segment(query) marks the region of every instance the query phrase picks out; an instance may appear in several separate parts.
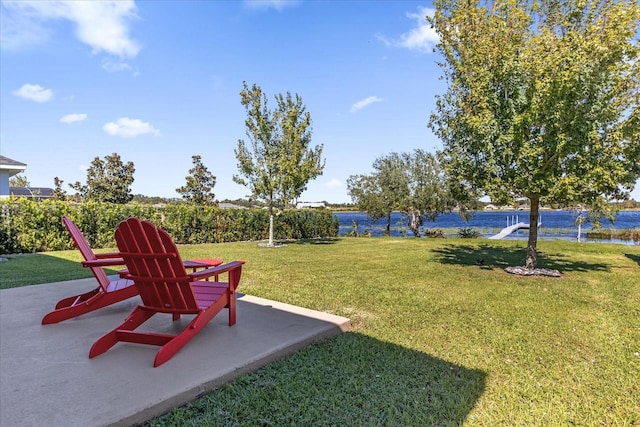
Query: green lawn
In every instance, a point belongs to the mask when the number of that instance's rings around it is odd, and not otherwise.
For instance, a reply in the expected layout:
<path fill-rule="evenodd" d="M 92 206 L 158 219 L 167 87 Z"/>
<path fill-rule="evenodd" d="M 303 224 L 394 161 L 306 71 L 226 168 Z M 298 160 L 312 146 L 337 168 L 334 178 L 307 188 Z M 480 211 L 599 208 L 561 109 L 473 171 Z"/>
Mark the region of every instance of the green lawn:
<path fill-rule="evenodd" d="M 507 274 L 501 269 L 509 265 L 523 265 L 525 242 L 454 239 L 343 238 L 325 241 L 293 242 L 282 248 L 260 248 L 255 243 L 181 246 L 183 258 L 217 257 L 246 260 L 240 292 L 350 317 L 354 331 L 317 344 L 233 382 L 191 404 L 151 421 L 150 425 L 400 425 L 404 426 L 447 425 L 640 425 L 640 246 L 539 241 L 539 265 L 562 271 L 563 278 L 520 277 Z M 10 256 L 10 261 L 0 263 L 0 282 L 4 288 L 87 276 L 73 251 L 52 253 Z"/>

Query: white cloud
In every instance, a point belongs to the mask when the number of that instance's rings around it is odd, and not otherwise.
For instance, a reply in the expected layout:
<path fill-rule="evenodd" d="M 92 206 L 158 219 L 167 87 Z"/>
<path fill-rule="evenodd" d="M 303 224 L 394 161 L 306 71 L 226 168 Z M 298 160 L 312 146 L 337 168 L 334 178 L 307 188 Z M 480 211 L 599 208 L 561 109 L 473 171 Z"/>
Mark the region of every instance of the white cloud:
<path fill-rule="evenodd" d="M 376 96 L 370 96 L 353 104 L 351 108 L 351 112 L 355 112 L 369 105 L 374 103 L 381 102 L 383 99 Z"/>
<path fill-rule="evenodd" d="M 42 103 L 50 101 L 53 97 L 53 93 L 51 89 L 46 89 L 39 85 L 29 84 L 24 84 L 21 88 L 13 92 L 14 95 L 25 99 L 37 102 Z"/>
<path fill-rule="evenodd" d="M 248 8 L 253 9 L 267 9 L 272 8 L 277 10 L 281 10 L 287 7 L 295 6 L 300 3 L 298 0 L 244 0 L 243 4 Z"/>
<path fill-rule="evenodd" d="M 136 13 L 137 9 L 133 0 L 76 1 L 60 0 L 41 1 L 35 0 L 24 0 L 17 2 L 3 2 L 2 31 L 2 46 L 16 49 L 46 41 L 51 33 L 46 24 L 51 20 L 62 19 L 73 22 L 76 26 L 76 36 L 82 42 L 92 47 L 94 53 L 102 52 L 121 57 L 135 57 L 140 49 L 140 45 L 129 37 L 129 21 L 137 17 Z"/>
<path fill-rule="evenodd" d="M 107 133 L 113 136 L 119 136 L 127 138 L 145 134 L 151 134 L 155 136 L 159 136 L 161 135 L 160 131 L 156 129 L 150 124 L 137 119 L 133 119 L 124 117 L 116 120 L 116 122 L 109 122 L 103 126 L 103 130 Z"/>
<path fill-rule="evenodd" d="M 74 113 L 63 116 L 60 120 L 61 123 L 67 123 L 67 124 L 84 121 L 87 117 L 87 114 L 79 113 Z"/>
<path fill-rule="evenodd" d="M 339 180 L 335 178 L 333 178 L 325 183 L 325 186 L 328 188 L 339 188 L 343 186 L 342 182 Z"/>
<path fill-rule="evenodd" d="M 384 36 L 378 36 L 378 39 L 388 46 L 408 49 L 425 53 L 432 53 L 434 48 L 439 41 L 439 37 L 437 33 L 426 20 L 426 16 L 433 16 L 435 9 L 423 7 L 419 7 L 417 13 L 406 13 L 407 17 L 416 21 L 416 27 L 401 35 L 399 39 L 390 39 Z"/>
<path fill-rule="evenodd" d="M 114 61 L 109 58 L 104 58 L 102 62 L 102 68 L 109 72 L 114 72 L 129 71 L 133 69 L 128 63 L 120 61 Z"/>
<path fill-rule="evenodd" d="M 17 2 L 0 2 L 0 3 L 0 45 L 3 50 L 19 50 L 29 46 L 41 44 L 45 42 L 50 36 L 49 30 L 44 27 L 37 16 L 27 11 L 19 13 L 15 10 L 20 8 L 21 4 Z"/>

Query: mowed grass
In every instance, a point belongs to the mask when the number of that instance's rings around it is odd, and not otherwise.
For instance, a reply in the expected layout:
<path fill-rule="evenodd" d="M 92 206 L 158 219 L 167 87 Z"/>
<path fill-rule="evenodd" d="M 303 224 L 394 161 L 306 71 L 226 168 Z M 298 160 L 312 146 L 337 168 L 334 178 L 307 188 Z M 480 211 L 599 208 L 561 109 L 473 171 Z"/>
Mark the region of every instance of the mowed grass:
<path fill-rule="evenodd" d="M 180 246 L 183 258 L 215 257 L 246 260 L 240 292 L 350 317 L 354 331 L 316 344 L 224 386 L 190 404 L 148 422 L 153 426 L 186 425 L 400 425 L 404 426 L 447 425 L 640 425 L 640 246 L 539 241 L 539 266 L 561 270 L 562 278 L 520 277 L 503 272 L 505 266 L 523 264 L 527 242 L 453 239 L 342 238 L 289 243 L 282 248 L 261 248 L 254 243 Z M 4 288 L 87 276 L 75 251 L 13 256 L 0 264 L 0 280 Z"/>

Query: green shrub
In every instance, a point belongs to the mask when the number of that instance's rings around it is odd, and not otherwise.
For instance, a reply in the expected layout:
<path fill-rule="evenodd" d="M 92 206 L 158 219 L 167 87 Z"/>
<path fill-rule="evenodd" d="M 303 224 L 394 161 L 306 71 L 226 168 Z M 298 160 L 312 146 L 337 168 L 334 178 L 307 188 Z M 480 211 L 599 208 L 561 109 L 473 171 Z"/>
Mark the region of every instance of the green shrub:
<path fill-rule="evenodd" d="M 598 239 L 603 240 L 618 239 L 627 241 L 640 242 L 640 229 L 624 229 L 620 230 L 610 229 L 602 229 L 598 230 L 592 230 L 586 232 L 586 237 L 590 239 Z"/>
<path fill-rule="evenodd" d="M 480 237 L 480 233 L 472 228 L 466 227 L 468 228 L 460 228 L 457 234 L 461 238 L 476 238 Z"/>
<path fill-rule="evenodd" d="M 442 229 L 425 229 L 424 233 L 425 237 L 436 238 L 443 238 L 445 237 L 444 232 Z"/>
<path fill-rule="evenodd" d="M 24 198 L 11 198 L 0 202 L 0 254 L 65 250 L 73 248 L 71 240 L 61 221 L 62 215 L 67 215 L 77 224 L 91 246 L 95 248 L 115 247 L 114 230 L 121 221 L 131 216 L 150 221 L 164 228 L 178 244 L 191 244 L 262 240 L 268 238 L 269 214 L 265 209 L 223 209 L 213 206 L 204 206 L 181 203 L 170 204 L 162 208 L 156 208 L 151 205 L 138 203 L 118 204 L 91 202 L 78 204 L 52 200 L 37 201 Z M 328 211 L 303 211 L 291 210 L 282 212 L 275 218 L 274 237 L 279 240 L 337 236 L 339 226 L 337 217 Z"/>

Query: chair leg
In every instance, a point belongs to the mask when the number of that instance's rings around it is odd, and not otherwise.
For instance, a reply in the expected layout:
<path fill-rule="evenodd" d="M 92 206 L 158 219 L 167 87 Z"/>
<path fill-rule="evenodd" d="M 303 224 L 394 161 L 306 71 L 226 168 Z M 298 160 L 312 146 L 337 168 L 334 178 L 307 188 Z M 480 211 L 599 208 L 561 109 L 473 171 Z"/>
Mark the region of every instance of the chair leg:
<path fill-rule="evenodd" d="M 182 332 L 177 335 L 166 344 L 161 347 L 159 351 L 158 351 L 154 360 L 154 367 L 157 367 L 166 362 L 170 359 L 188 342 L 196 335 L 199 333 L 202 327 L 192 328 L 193 320 Z"/>
<path fill-rule="evenodd" d="M 100 287 L 90 292 L 61 300 L 56 306 L 56 310 L 49 313 L 43 317 L 42 322 L 43 325 L 55 323 L 85 314 L 113 304 L 127 299 L 137 295 L 137 290 L 134 285 L 111 292 L 104 292 Z M 78 302 L 74 302 L 69 303 L 70 300 L 79 300 Z"/>
<path fill-rule="evenodd" d="M 89 353 L 89 358 L 92 358 L 105 352 L 112 347 L 119 341 L 118 336 L 118 331 L 123 330 L 132 331 L 141 325 L 155 314 L 155 312 L 145 309 L 141 306 L 137 306 L 126 319 L 124 323 L 106 334 L 97 340 L 92 346 Z"/>
<path fill-rule="evenodd" d="M 210 322 L 216 314 L 220 312 L 224 306 L 224 302 L 220 301 L 219 303 L 215 303 L 205 310 L 196 315 L 189 324 L 185 327 L 183 331 L 176 335 L 168 342 L 161 347 L 156 356 L 154 362 L 154 367 L 157 367 L 169 360 Z"/>
<path fill-rule="evenodd" d="M 56 304 L 55 308 L 56 310 L 73 306 L 86 301 L 98 294 L 102 291 L 102 287 L 97 287 L 91 291 L 81 294 L 74 296 L 68 297 L 61 300 Z"/>
<path fill-rule="evenodd" d="M 43 325 L 56 323 L 82 315 L 114 303 L 115 301 L 111 298 L 107 297 L 105 293 L 101 292 L 96 292 L 93 296 L 80 302 L 70 305 L 62 305 L 60 304 L 68 299 L 65 299 L 58 303 L 55 310 L 45 315 L 40 323 Z M 70 297 L 77 299 L 83 296 L 89 295 L 91 293 L 88 293 L 81 296 L 75 297 Z M 99 291 L 102 288 L 98 288 Z"/>
<path fill-rule="evenodd" d="M 228 304 L 229 326 L 231 326 L 235 325 L 236 321 L 236 297 L 235 292 L 230 291 L 229 302 Z"/>

